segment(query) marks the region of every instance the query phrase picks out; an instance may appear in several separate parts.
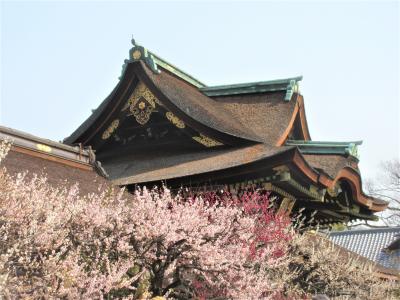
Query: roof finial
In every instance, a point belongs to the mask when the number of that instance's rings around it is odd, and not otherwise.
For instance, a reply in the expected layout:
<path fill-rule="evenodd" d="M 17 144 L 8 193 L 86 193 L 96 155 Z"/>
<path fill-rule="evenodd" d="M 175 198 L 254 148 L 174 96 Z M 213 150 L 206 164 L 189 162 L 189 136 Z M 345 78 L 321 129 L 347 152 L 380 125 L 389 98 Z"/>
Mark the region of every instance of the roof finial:
<path fill-rule="evenodd" d="M 155 73 L 158 74 L 160 73 L 160 70 L 159 70 L 152 54 L 145 48 L 136 43 L 135 38 L 134 40 L 133 35 L 131 40 L 133 47 L 130 49 L 129 54 L 129 60 L 125 61 L 125 65 L 124 63 L 123 68 L 122 74 L 125 71 L 126 67 L 129 62 L 142 61 Z"/>

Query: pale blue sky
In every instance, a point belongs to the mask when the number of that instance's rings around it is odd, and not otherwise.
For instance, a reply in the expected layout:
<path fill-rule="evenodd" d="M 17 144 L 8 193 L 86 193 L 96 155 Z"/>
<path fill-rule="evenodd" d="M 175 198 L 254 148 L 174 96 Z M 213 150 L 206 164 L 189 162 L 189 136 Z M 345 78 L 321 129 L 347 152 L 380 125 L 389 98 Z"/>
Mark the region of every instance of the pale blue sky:
<path fill-rule="evenodd" d="M 61 140 L 77 128 L 112 90 L 117 83 L 123 61 L 127 58 L 131 36 L 139 43 L 209 85 L 258 81 L 304 75 L 300 88 L 304 96 L 309 126 L 313 140 L 365 141 L 360 149 L 363 177 L 374 177 L 380 161 L 399 156 L 400 125 L 399 58 L 399 2 L 252 2 L 248 1 L 238 2 L 150 2 L 92 2 L 30 2 L 2 1 L 1 6 L 1 88 L 0 124 L 55 140 Z"/>

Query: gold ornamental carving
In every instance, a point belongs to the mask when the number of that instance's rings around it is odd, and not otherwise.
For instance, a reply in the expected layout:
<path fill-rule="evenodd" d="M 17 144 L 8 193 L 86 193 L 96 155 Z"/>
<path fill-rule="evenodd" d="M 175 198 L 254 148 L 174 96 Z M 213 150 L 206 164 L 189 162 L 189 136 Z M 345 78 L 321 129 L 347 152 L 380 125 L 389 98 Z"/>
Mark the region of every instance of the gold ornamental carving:
<path fill-rule="evenodd" d="M 207 147 L 212 147 L 219 146 L 223 145 L 223 144 L 215 140 L 200 133 L 200 136 L 193 136 L 192 138 L 199 143 L 200 143 Z"/>
<path fill-rule="evenodd" d="M 119 124 L 119 120 L 117 119 L 113 121 L 109 126 L 103 133 L 102 135 L 102 139 L 105 140 L 111 137 L 112 133 L 118 128 Z"/>
<path fill-rule="evenodd" d="M 137 60 L 141 58 L 141 52 L 139 50 L 135 50 L 132 54 L 133 59 Z"/>
<path fill-rule="evenodd" d="M 185 123 L 171 112 L 167 111 L 169 112 L 166 112 L 166 118 L 173 124 L 177 127 L 181 129 L 185 128 Z"/>
<path fill-rule="evenodd" d="M 50 146 L 42 144 L 36 144 L 36 148 L 41 151 L 50 153 L 51 151 L 52 153 L 52 148 Z"/>
<path fill-rule="evenodd" d="M 155 109 L 157 104 L 161 105 L 160 101 L 156 98 L 150 90 L 140 81 L 129 99 L 127 103 L 122 110 L 123 111 L 129 108 L 130 111 L 135 118 L 138 123 L 142 125 L 146 124 L 149 120 L 152 113 Z"/>
<path fill-rule="evenodd" d="M 131 107 L 130 110 L 138 123 L 142 125 L 146 124 L 149 120 L 152 112 L 154 111 L 154 107 L 153 107 L 144 101 L 146 100 L 143 100 L 139 102 L 137 106 Z"/>

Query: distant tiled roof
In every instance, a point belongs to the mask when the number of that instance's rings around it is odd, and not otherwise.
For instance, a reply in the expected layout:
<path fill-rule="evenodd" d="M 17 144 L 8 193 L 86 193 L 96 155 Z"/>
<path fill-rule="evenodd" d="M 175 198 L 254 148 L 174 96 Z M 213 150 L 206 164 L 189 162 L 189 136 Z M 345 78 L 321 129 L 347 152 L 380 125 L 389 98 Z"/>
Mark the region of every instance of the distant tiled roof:
<path fill-rule="evenodd" d="M 392 251 L 386 251 L 385 248 L 392 244 L 395 240 L 400 238 L 400 227 L 393 227 L 391 228 L 373 229 L 336 232 L 331 232 L 329 235 L 329 239 L 334 243 L 342 247 L 358 254 L 386 268 L 398 271 L 400 271 L 400 249 L 396 249 Z"/>

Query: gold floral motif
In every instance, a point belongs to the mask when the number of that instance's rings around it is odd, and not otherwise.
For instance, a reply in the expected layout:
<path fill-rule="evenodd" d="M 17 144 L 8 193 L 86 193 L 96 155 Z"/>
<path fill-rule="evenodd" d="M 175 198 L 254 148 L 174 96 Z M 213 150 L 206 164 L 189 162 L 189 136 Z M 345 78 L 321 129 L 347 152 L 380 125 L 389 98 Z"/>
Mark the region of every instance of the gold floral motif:
<path fill-rule="evenodd" d="M 159 101 L 147 87 L 141 82 L 140 81 L 129 99 L 127 104 L 124 108 L 123 110 L 127 109 L 129 107 L 135 106 L 138 101 L 142 98 L 143 98 L 148 102 L 155 108 L 156 104 L 162 105 Z"/>
<path fill-rule="evenodd" d="M 192 137 L 194 140 L 202 144 L 207 147 L 212 147 L 219 146 L 223 145 L 223 144 L 215 140 L 200 133 L 200 136 L 196 136 Z"/>
<path fill-rule="evenodd" d="M 145 85 L 141 82 L 139 82 L 126 104 L 121 111 L 124 111 L 128 109 L 132 112 L 138 123 L 142 125 L 146 123 L 149 119 L 151 114 L 154 110 L 156 108 L 156 104 L 161 105 L 161 103 Z"/>
<path fill-rule="evenodd" d="M 119 124 L 119 120 L 117 119 L 113 121 L 109 126 L 103 133 L 102 135 L 102 139 L 105 140 L 109 138 L 111 138 L 110 137 L 114 131 L 118 128 Z"/>
<path fill-rule="evenodd" d="M 185 123 L 171 112 L 167 111 L 169 112 L 166 112 L 166 116 L 169 121 L 177 127 L 182 129 L 185 128 Z"/>
<path fill-rule="evenodd" d="M 139 109 L 143 110 L 146 106 L 147 105 L 143 102 L 140 102 L 138 106 L 139 108 Z"/>
<path fill-rule="evenodd" d="M 141 58 L 141 52 L 139 50 L 135 50 L 132 54 L 133 59 L 137 60 Z"/>
<path fill-rule="evenodd" d="M 148 104 L 145 103 L 147 102 L 140 102 L 139 105 L 132 107 L 130 107 L 130 110 L 138 123 L 142 125 L 146 124 L 149 121 L 151 113 L 153 112 L 154 108 L 154 107 Z"/>

